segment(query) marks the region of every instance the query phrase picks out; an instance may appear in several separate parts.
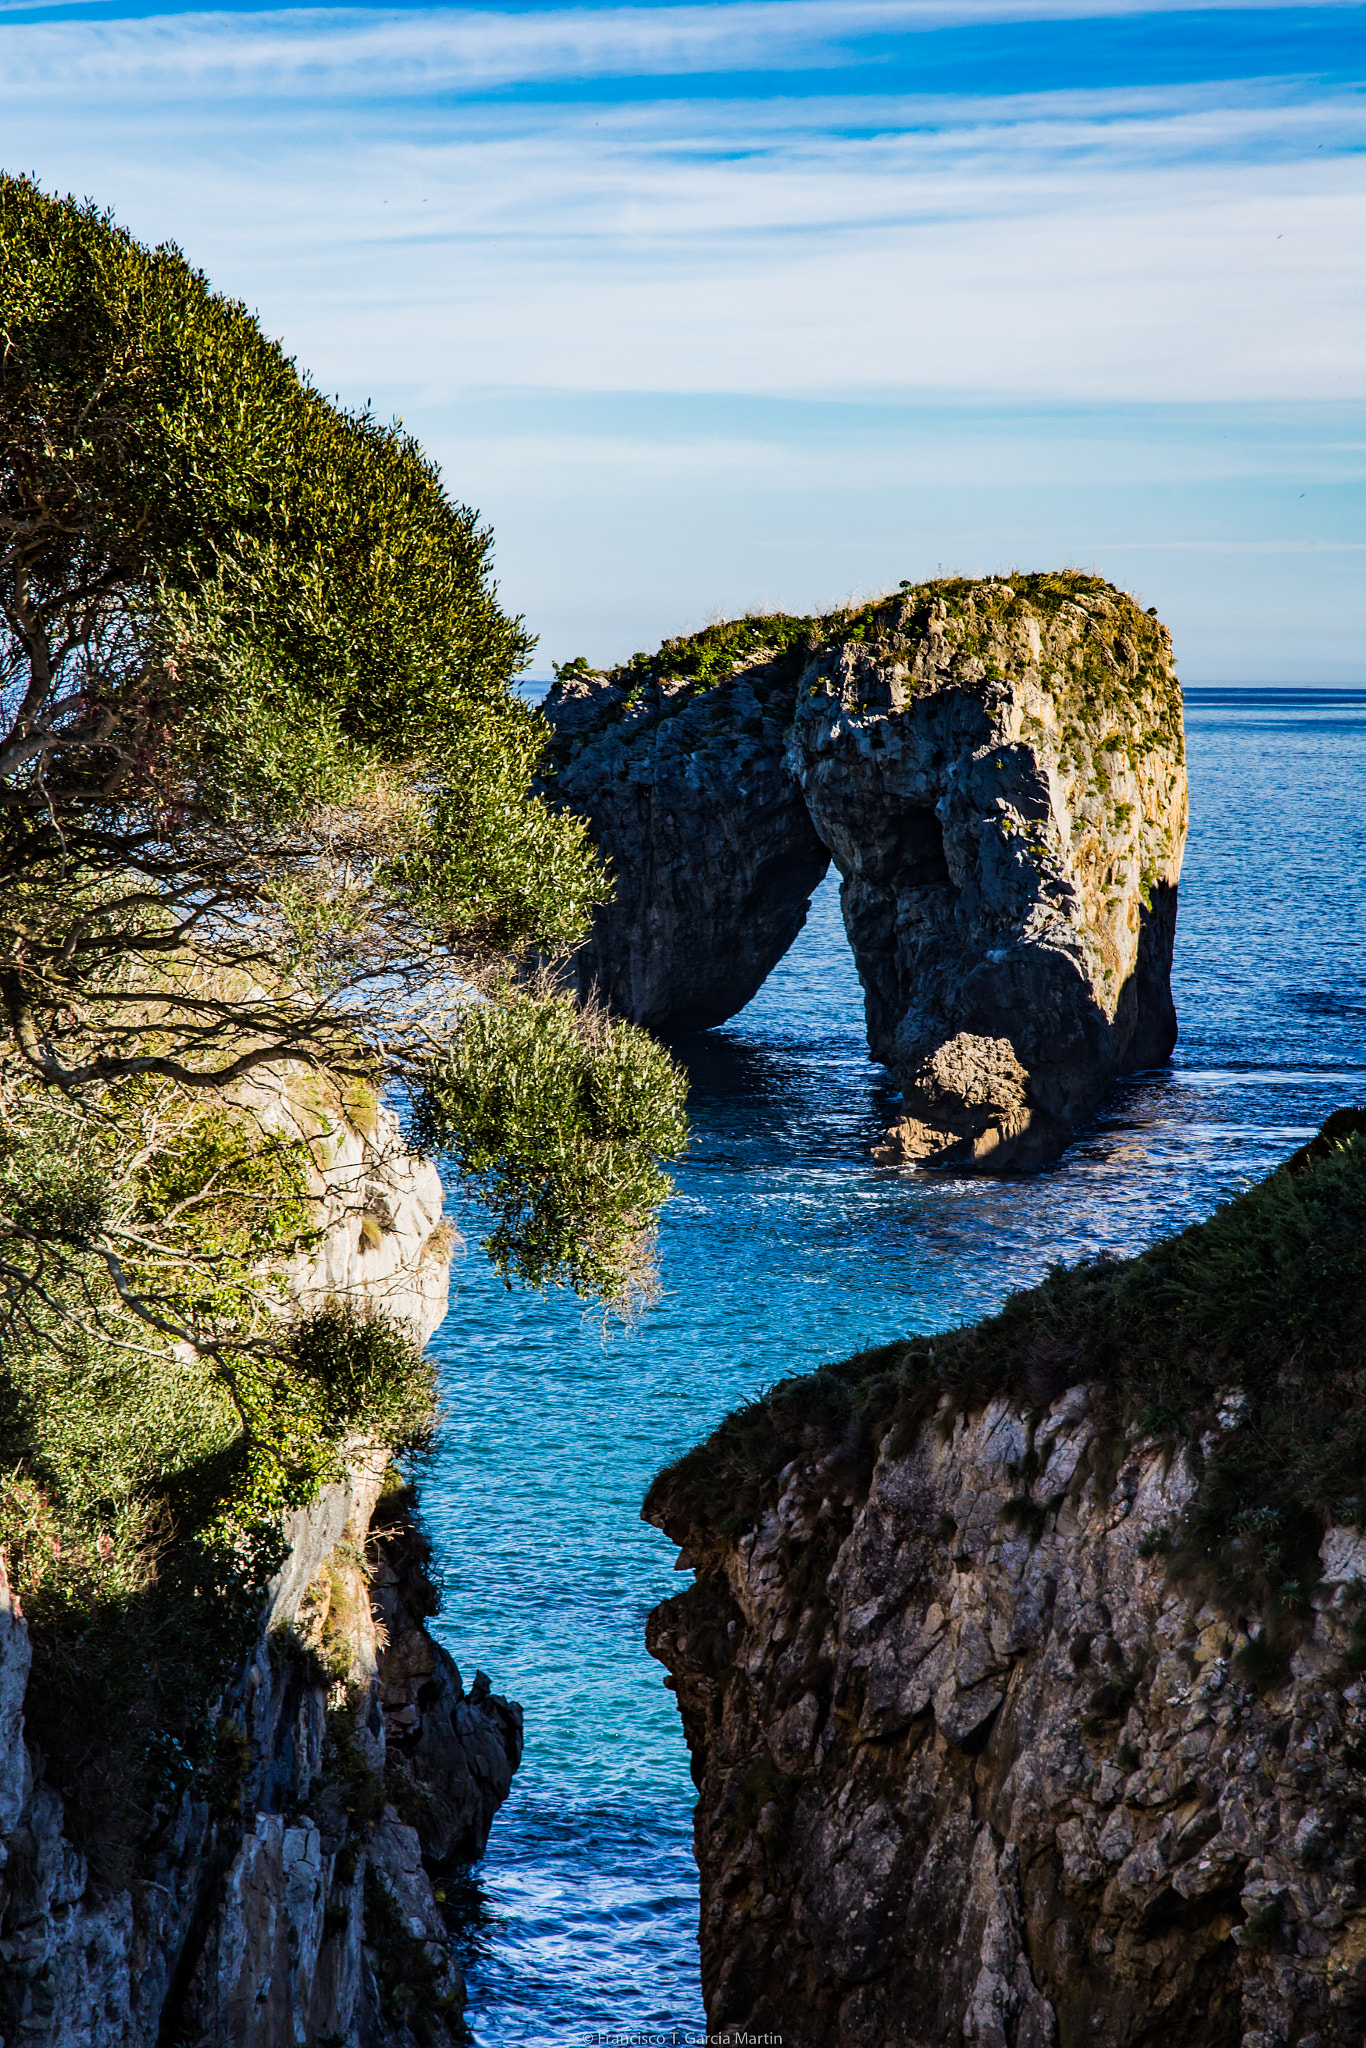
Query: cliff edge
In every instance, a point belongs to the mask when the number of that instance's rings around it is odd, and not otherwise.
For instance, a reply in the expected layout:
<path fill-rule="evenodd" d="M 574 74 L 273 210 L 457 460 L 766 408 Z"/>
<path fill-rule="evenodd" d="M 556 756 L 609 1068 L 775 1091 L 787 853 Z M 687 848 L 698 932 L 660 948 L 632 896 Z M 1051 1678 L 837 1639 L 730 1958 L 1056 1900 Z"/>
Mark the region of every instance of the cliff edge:
<path fill-rule="evenodd" d="M 776 2033 L 792 2048 L 923 2048 L 961 2042 L 1013 2048 L 1130 2048 L 1177 2039 L 1187 2048 L 1359 2048 L 1366 2017 L 1366 1370 L 1361 1317 L 1366 1261 L 1366 1114 L 1352 1113 L 1263 1185 L 1143 1258 L 1056 1272 L 985 1325 L 878 1351 L 772 1390 L 654 1482 L 644 1513 L 680 1544 L 697 1582 L 651 1614 L 647 1640 L 676 1692 L 697 1780 L 703 1980 L 710 2027 Z"/>

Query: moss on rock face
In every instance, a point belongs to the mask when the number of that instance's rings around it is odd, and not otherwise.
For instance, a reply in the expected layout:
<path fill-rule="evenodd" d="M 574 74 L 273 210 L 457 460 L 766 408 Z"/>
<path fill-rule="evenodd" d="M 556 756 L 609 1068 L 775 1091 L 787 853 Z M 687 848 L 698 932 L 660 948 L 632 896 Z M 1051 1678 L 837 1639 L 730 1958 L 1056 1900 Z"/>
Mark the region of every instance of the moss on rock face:
<path fill-rule="evenodd" d="M 1208 1218 L 1128 1261 L 1102 1258 L 1052 1270 L 1042 1284 L 1011 1296 L 999 1314 L 975 1325 L 894 1343 L 782 1383 L 727 1418 L 707 1440 L 657 1477 L 645 1501 L 644 1516 L 690 1548 L 734 1542 L 776 1500 L 785 1468 L 840 1452 L 855 1486 L 865 1491 L 878 1456 L 900 1456 L 931 1423 L 944 1429 L 1002 1397 L 1036 1418 L 1074 1385 L 1092 1388 L 1114 1445 L 1149 1440 L 1192 1453 L 1202 1472 L 1200 1487 L 1162 1545 L 1170 1571 L 1202 1581 L 1227 1608 L 1254 1603 L 1291 1634 L 1319 1579 L 1319 1546 L 1330 1525 L 1366 1526 L 1366 1111 L 1341 1111 L 1330 1120 L 1321 1139 Z M 1021 1467 L 1022 1499 L 1036 1475 Z"/>
<path fill-rule="evenodd" d="M 654 722 L 677 715 L 696 694 L 718 690 L 748 667 L 763 662 L 766 698 L 790 693 L 808 657 L 850 642 L 897 658 L 936 628 L 966 663 L 980 664 L 980 681 L 998 680 L 1021 645 L 1021 629 L 1030 617 L 1044 626 L 1085 624 L 1082 650 L 1054 677 L 1072 725 L 1108 724 L 1131 759 L 1150 745 L 1173 745 L 1183 760 L 1180 692 L 1171 670 L 1171 637 L 1157 619 L 1102 579 L 1066 571 L 994 579 L 942 578 L 901 586 L 897 592 L 823 614 L 754 613 L 709 625 L 696 634 L 669 638 L 653 653 L 639 652 L 611 669 L 595 670 L 582 658 L 561 667 L 547 706 L 559 729 L 550 756 L 557 769 L 566 766 L 586 745 L 636 711 L 657 710 Z M 563 701 L 592 698 L 592 716 L 562 724 L 554 715 Z M 651 690 L 663 690 L 664 702 L 650 708 Z"/>

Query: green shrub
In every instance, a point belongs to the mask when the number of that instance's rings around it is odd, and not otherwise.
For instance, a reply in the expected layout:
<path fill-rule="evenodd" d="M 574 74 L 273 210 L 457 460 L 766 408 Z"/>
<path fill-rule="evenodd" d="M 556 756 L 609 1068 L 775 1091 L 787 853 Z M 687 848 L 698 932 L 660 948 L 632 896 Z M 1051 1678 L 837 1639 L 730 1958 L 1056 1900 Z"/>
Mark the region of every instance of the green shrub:
<path fill-rule="evenodd" d="M 581 1295 L 628 1304 L 649 1297 L 653 1286 L 652 1244 L 655 1214 L 671 1189 L 658 1161 L 680 1152 L 686 1140 L 683 1076 L 649 1034 L 554 994 L 512 993 L 469 1009 L 446 1054 L 429 1066 L 413 1112 L 412 1136 L 420 1148 L 446 1151 L 454 1168 L 489 1207 L 497 1222 L 484 1247 L 505 1279 L 516 1273 L 537 1287 L 563 1279 Z"/>

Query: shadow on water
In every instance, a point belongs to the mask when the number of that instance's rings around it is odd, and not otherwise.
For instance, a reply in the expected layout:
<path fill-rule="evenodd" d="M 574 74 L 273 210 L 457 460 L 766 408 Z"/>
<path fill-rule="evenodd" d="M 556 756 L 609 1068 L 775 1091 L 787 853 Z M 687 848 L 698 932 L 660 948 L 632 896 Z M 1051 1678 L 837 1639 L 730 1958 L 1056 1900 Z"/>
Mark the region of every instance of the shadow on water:
<path fill-rule="evenodd" d="M 684 1586 L 667 1543 L 637 1519 L 652 1474 L 768 1383 L 903 1333 L 936 1329 L 988 1312 L 1055 1262 L 1107 1251 L 1124 1255 L 1202 1215 L 1282 1159 L 1339 1103 L 1366 1098 L 1359 964 L 1366 940 L 1366 692 L 1219 691 L 1187 695 L 1192 831 L 1183 878 L 1174 983 L 1182 1036 L 1171 1067 L 1126 1079 L 1060 1163 L 1035 1177 L 993 1181 L 910 1175 L 872 1165 L 867 1149 L 896 1111 L 886 1074 L 866 1053 L 861 999 L 831 880 L 818 890 L 805 931 L 748 1008 L 724 1028 L 679 1048 L 689 1069 L 694 1137 L 661 1229 L 663 1299 L 642 1326 L 606 1342 L 572 1302 L 504 1290 L 474 1250 L 457 1264 L 451 1314 L 437 1341 L 447 1412 L 420 1483 L 445 1597 L 437 1632 L 463 1666 L 481 1666 L 526 1709 L 527 1755 L 483 1862 L 459 1890 L 475 2039 L 486 2048 L 562 2048 L 596 2028 L 701 2027 L 689 1769 L 674 1704 L 642 1647 L 644 1611 Z M 482 1223 L 452 1210 L 473 1246 Z"/>
<path fill-rule="evenodd" d="M 872 1063 L 860 1038 L 845 1046 L 796 1041 L 765 1046 L 721 1030 L 672 1048 L 688 1075 L 692 1159 L 712 1167 L 728 1164 L 846 1162 L 866 1171 L 869 1151 L 895 1115 L 899 1098 L 884 1070 Z"/>

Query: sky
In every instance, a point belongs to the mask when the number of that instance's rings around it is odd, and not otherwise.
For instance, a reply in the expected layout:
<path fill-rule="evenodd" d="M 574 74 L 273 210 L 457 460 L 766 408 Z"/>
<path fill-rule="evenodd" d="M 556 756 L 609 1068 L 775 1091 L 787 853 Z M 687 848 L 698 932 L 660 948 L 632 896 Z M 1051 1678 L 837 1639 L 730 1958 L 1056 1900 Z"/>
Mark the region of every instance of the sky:
<path fill-rule="evenodd" d="M 703 4 L 176 8 L 169 0 L 0 0 L 0 165 L 102 204 L 144 241 L 174 240 L 220 290 L 244 301 L 324 390 L 402 420 L 440 464 L 449 490 L 492 525 L 500 593 L 539 636 L 534 673 L 579 654 L 604 662 L 750 608 L 808 611 L 925 576 L 1076 565 L 1117 581 L 1171 625 L 1184 680 L 1366 683 L 1366 10 L 1337 4 L 1146 7 L 1141 0 L 722 0 Z"/>

